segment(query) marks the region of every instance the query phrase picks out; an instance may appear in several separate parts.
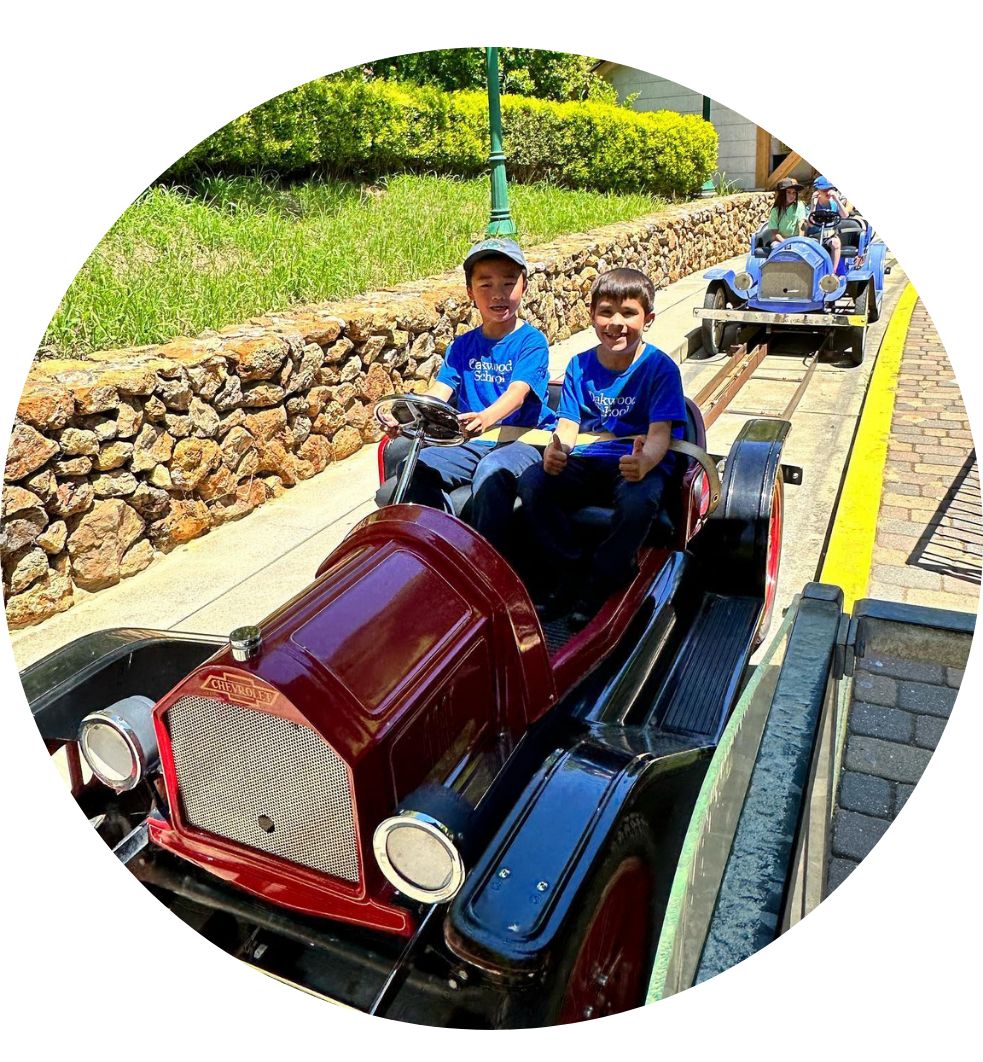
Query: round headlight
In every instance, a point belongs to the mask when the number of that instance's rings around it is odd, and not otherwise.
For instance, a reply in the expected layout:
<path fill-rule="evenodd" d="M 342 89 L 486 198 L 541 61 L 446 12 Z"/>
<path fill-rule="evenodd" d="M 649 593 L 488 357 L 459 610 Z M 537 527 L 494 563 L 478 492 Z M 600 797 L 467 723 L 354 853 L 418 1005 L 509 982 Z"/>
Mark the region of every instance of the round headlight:
<path fill-rule="evenodd" d="M 416 811 L 405 811 L 381 822 L 374 833 L 373 846 L 377 861 L 384 875 L 401 893 L 414 900 L 425 903 L 435 903 L 449 900 L 460 890 L 466 876 L 462 858 L 455 845 L 452 832 L 436 819 Z"/>
<path fill-rule="evenodd" d="M 148 697 L 136 695 L 122 700 L 106 708 L 91 713 L 83 719 L 80 725 L 78 741 L 80 750 L 93 774 L 104 784 L 118 792 L 123 792 L 134 788 L 158 762 L 158 752 L 152 717 L 154 702 Z"/>
<path fill-rule="evenodd" d="M 746 291 L 751 288 L 753 281 L 751 274 L 747 272 L 740 272 L 734 276 L 734 286 L 736 290 L 742 291 Z"/>
<path fill-rule="evenodd" d="M 823 292 L 828 294 L 837 290 L 839 286 L 839 278 L 834 275 L 830 274 L 820 278 L 819 285 Z"/>

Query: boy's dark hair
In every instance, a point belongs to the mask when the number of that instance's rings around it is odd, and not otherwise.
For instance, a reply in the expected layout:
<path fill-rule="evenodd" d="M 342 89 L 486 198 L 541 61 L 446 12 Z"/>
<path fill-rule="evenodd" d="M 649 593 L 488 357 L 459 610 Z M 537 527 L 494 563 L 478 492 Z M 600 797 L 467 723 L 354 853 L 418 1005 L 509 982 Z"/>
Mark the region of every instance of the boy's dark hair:
<path fill-rule="evenodd" d="M 499 260 L 504 261 L 516 266 L 528 282 L 528 273 L 527 269 L 520 266 L 508 255 L 499 253 L 485 255 L 477 261 L 464 269 L 466 287 L 472 287 L 472 277 L 474 269 L 480 262 L 486 262 L 492 260 Z"/>
<path fill-rule="evenodd" d="M 652 312 L 655 302 L 655 287 L 650 278 L 639 270 L 628 268 L 617 268 L 605 272 L 597 276 L 592 285 L 590 293 L 590 308 L 592 313 L 597 303 L 604 297 L 621 303 L 627 299 L 637 300 L 642 306 L 646 315 Z"/>

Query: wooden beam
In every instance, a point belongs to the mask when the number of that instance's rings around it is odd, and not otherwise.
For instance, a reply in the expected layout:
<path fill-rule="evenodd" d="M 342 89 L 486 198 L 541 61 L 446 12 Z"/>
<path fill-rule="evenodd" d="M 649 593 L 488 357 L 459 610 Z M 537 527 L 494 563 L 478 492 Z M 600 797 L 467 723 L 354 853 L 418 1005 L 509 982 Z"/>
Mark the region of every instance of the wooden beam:
<path fill-rule="evenodd" d="M 757 126 L 756 144 L 755 185 L 759 188 L 765 188 L 770 170 L 770 150 L 772 137 L 769 131 Z"/>
<path fill-rule="evenodd" d="M 789 175 L 792 170 L 803 160 L 798 152 L 792 151 L 782 162 L 769 176 L 766 183 L 767 189 L 773 189 L 779 180 Z"/>

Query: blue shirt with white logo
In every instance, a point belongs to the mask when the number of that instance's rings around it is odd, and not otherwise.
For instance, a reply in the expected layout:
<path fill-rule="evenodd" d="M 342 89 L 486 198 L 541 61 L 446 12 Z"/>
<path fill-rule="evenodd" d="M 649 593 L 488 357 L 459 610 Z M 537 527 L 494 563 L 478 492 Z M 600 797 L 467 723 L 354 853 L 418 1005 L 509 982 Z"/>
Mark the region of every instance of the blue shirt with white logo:
<path fill-rule="evenodd" d="M 486 338 L 479 327 L 456 338 L 447 350 L 444 363 L 437 375 L 437 380 L 454 389 L 458 412 L 479 412 L 500 398 L 512 382 L 524 382 L 531 388 L 521 407 L 502 421 L 503 425 L 553 429 L 557 418 L 547 404 L 548 386 L 548 344 L 544 335 L 528 323 L 522 323 L 512 332 L 500 340 Z"/>
<path fill-rule="evenodd" d="M 650 344 L 645 344 L 643 352 L 622 372 L 611 370 L 602 365 L 594 348 L 572 358 L 567 368 L 557 417 L 579 423 L 581 432 L 608 432 L 629 438 L 602 441 L 574 448 L 574 454 L 618 459 L 632 448 L 631 436 L 647 434 L 650 423 L 667 421 L 672 423 L 671 434 L 673 438 L 683 438 L 686 411 L 679 369 L 667 354 Z M 667 466 L 673 460 L 670 453 L 662 463 Z"/>

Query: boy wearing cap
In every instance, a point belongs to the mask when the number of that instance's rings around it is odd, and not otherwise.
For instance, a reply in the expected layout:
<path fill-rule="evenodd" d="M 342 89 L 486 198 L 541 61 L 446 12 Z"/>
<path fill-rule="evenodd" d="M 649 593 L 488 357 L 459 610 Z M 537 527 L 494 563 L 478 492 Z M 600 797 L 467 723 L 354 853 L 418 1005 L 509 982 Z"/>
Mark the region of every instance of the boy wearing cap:
<path fill-rule="evenodd" d="M 519 440 L 502 445 L 480 436 L 496 425 L 514 429 L 553 428 L 556 417 L 548 407 L 548 343 L 542 333 L 516 316 L 528 283 L 526 262 L 519 246 L 509 239 L 487 239 L 473 246 L 463 263 L 468 294 L 481 315 L 482 325 L 456 338 L 447 349 L 444 362 L 427 394 L 448 401 L 455 395 L 460 422 L 468 441 L 461 446 L 423 449 L 405 500 L 453 512 L 450 495 L 457 487 L 472 483 L 470 524 L 502 553 L 522 471 L 542 461 L 538 449 Z"/>
<path fill-rule="evenodd" d="M 842 220 L 849 217 L 849 212 L 842 200 L 841 193 L 823 176 L 818 176 L 813 183 L 814 193 L 812 198 L 807 235 L 818 239 L 822 231 L 822 226 L 812 220 L 812 212 L 818 210 L 836 212 Z M 842 247 L 840 239 L 834 230 L 831 234 L 827 229 L 827 237 L 822 244 L 831 257 L 833 274 L 836 273 L 840 260 Z"/>

